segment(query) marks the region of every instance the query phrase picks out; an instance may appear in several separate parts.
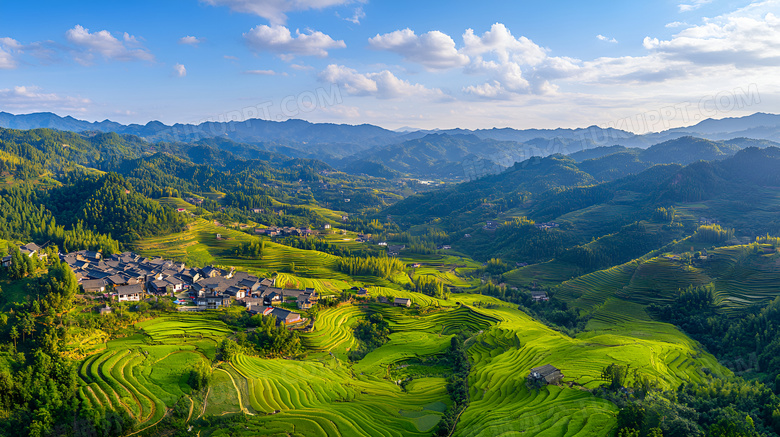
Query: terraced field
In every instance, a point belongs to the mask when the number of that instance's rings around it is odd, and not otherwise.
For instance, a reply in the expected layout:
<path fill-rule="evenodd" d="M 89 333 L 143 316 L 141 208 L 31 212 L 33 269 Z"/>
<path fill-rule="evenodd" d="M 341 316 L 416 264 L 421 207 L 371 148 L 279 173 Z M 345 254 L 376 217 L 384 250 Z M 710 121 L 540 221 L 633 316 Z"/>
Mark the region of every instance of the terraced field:
<path fill-rule="evenodd" d="M 350 305 L 345 305 L 320 312 L 316 319 L 312 332 L 302 334 L 302 342 L 308 348 L 315 351 L 331 353 L 345 359 L 348 351 L 357 346 L 358 342 L 354 339 L 352 328 L 358 319 L 362 318 L 365 314 L 364 310 L 359 307 Z"/>
<path fill-rule="evenodd" d="M 271 435 L 282 435 L 286 432 L 309 436 L 349 435 L 354 436 L 402 436 L 429 435 L 428 431 L 438 422 L 441 412 L 437 407 L 448 402 L 444 378 L 426 378 L 408 386 L 405 392 L 393 382 L 370 376 L 352 375 L 340 360 L 332 359 L 299 362 L 287 360 L 265 360 L 252 357 L 240 356 L 231 364 L 249 383 L 249 401 L 251 408 L 259 412 L 278 413 L 273 415 L 251 417 L 252 429 Z"/>
<path fill-rule="evenodd" d="M 190 371 L 199 360 L 210 362 L 216 357 L 216 343 L 232 332 L 221 322 L 201 315 L 184 314 L 157 318 L 136 325 L 146 333 L 107 342 L 105 351 L 97 353 L 82 361 L 78 371 L 80 398 L 92 406 L 126 410 L 138 423 L 138 428 L 142 429 L 158 422 L 179 399 L 190 394 L 191 390 L 187 382 Z"/>
<path fill-rule="evenodd" d="M 710 260 L 687 265 L 664 256 L 647 259 L 641 259 L 586 275 L 563 283 L 556 290 L 556 295 L 582 310 L 592 312 L 613 297 L 643 305 L 672 302 L 679 292 L 690 286 L 713 284 L 715 288 L 715 301 L 725 313 L 737 316 L 739 311 L 757 303 L 765 303 L 780 296 L 780 257 L 767 246 L 763 246 L 758 254 L 754 253 L 746 246 L 731 246 L 710 250 Z"/>
<path fill-rule="evenodd" d="M 631 317 L 613 323 L 614 330 L 593 330 L 573 338 L 549 329 L 512 307 L 498 305 L 494 308 L 479 308 L 480 312 L 500 320 L 497 324 L 471 340 L 470 352 L 473 362 L 470 384 L 471 406 L 463 413 L 455 435 L 474 436 L 509 435 L 520 432 L 528 435 L 608 435 L 615 426 L 616 409 L 612 404 L 578 389 L 577 384 L 591 389 L 598 386 L 601 369 L 611 363 L 630 364 L 665 387 L 675 387 L 682 381 L 707 379 L 703 368 L 708 367 L 718 374 L 727 373 L 714 358 L 700 350 L 695 343 L 671 326 L 647 320 L 643 322 Z M 571 387 L 548 387 L 535 392 L 526 388 L 525 379 L 530 368 L 550 363 L 561 369 L 565 375 L 564 382 L 576 384 Z"/>

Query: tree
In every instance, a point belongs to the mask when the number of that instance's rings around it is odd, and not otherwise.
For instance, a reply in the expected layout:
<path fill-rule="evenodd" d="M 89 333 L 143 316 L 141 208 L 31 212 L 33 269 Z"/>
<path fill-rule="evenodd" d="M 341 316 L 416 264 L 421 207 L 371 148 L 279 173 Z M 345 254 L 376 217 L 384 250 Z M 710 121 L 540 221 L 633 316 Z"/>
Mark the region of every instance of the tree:
<path fill-rule="evenodd" d="M 17 340 L 19 337 L 20 336 L 16 326 L 12 326 L 10 333 L 10 336 L 14 343 L 14 349 L 16 349 L 17 343 L 16 345 Z"/>
<path fill-rule="evenodd" d="M 613 363 L 606 367 L 602 370 L 601 379 L 607 382 L 610 389 L 616 391 L 623 387 L 631 365 L 623 366 Z"/>
<path fill-rule="evenodd" d="M 212 373 L 212 368 L 204 360 L 199 360 L 190 372 L 188 384 L 195 390 L 201 390 L 207 387 L 211 381 Z"/>
<path fill-rule="evenodd" d="M 32 335 L 35 331 L 35 323 L 31 315 L 29 314 L 22 318 L 21 324 L 23 343 L 25 340 L 25 335 Z"/>

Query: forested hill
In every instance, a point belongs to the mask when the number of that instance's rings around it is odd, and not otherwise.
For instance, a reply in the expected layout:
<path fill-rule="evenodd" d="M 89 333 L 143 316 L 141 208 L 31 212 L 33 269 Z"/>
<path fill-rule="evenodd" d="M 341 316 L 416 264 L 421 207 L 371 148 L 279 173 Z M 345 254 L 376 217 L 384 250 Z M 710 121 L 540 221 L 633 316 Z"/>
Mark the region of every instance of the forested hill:
<path fill-rule="evenodd" d="M 0 129 L 0 220 L 0 239 L 47 242 L 73 250 L 89 248 L 112 253 L 141 238 L 172 233 L 181 230 L 185 222 L 182 215 L 154 200 L 165 197 L 198 198 L 205 209 L 230 222 L 257 220 L 268 224 L 306 226 L 326 223 L 331 219 L 312 211 L 321 206 L 338 206 L 342 211 L 359 212 L 367 208 L 377 209 L 400 197 L 395 192 L 405 186 L 382 178 L 354 176 L 339 172 L 321 161 L 288 157 L 225 140 L 194 143 L 149 143 L 137 137 L 112 133 L 82 134 L 45 129 L 27 131 Z M 259 208 L 261 212 L 252 215 L 251 210 Z M 215 147 L 231 148 L 235 153 Z"/>

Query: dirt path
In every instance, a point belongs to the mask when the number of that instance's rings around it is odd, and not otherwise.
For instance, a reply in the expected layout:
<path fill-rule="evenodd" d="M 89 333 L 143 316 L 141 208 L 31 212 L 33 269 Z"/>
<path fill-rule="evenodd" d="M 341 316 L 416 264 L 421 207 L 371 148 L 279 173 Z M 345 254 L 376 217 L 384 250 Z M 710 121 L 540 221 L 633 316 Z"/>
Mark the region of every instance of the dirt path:
<path fill-rule="evenodd" d="M 234 387 L 236 391 L 237 397 L 239 402 L 239 406 L 242 412 L 249 415 L 253 415 L 255 414 L 249 412 L 248 409 L 243 406 L 241 393 L 231 373 L 221 368 L 220 369 L 216 369 L 224 372 L 229 376 Z M 229 412 L 224 412 L 223 415 L 227 413 Z"/>
<path fill-rule="evenodd" d="M 187 419 L 185 423 L 187 423 L 190 421 L 194 408 L 194 402 L 192 398 L 190 397 L 188 397 L 191 403 L 189 410 L 188 418 Z"/>
<path fill-rule="evenodd" d="M 205 413 L 205 412 L 207 405 L 208 397 L 210 393 L 210 386 L 207 391 L 207 393 L 204 399 L 202 410 L 199 416 L 198 415 L 198 419 L 202 417 Z"/>
<path fill-rule="evenodd" d="M 133 433 L 127 435 L 124 437 L 129 437 L 147 430 L 157 425 L 168 416 L 168 415 L 170 411 L 169 409 L 158 421 L 148 426 Z"/>

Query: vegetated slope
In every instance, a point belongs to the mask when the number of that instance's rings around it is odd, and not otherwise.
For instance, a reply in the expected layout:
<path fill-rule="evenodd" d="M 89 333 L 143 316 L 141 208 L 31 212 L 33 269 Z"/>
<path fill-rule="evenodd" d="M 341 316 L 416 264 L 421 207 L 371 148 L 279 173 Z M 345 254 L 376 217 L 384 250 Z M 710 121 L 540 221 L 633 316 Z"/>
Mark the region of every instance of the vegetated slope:
<path fill-rule="evenodd" d="M 380 163 L 398 172 L 418 177 L 429 178 L 465 179 L 486 174 L 498 173 L 517 162 L 528 158 L 528 147 L 520 143 L 479 138 L 473 135 L 460 135 L 430 134 L 421 138 L 409 140 L 402 143 L 377 148 L 358 154 L 356 158 Z M 476 175 L 468 173 L 478 168 L 482 173 Z"/>
<path fill-rule="evenodd" d="M 628 149 L 617 146 L 610 148 L 601 148 L 580 152 L 571 157 L 580 161 L 579 168 L 601 181 L 613 180 L 631 174 L 636 174 L 656 164 L 676 164 L 687 165 L 700 160 L 707 161 L 720 160 L 733 155 L 750 142 L 733 141 L 729 142 L 718 142 L 687 136 L 654 145 L 646 149 Z M 606 153 L 613 150 L 615 153 Z M 594 158 L 585 158 L 592 155 Z"/>
<path fill-rule="evenodd" d="M 49 191 L 45 203 L 59 221 L 75 226 L 82 226 L 99 233 L 107 234 L 119 241 L 125 243 L 136 241 L 143 237 L 161 235 L 182 230 L 186 221 L 183 216 L 135 192 L 132 186 L 116 173 L 110 173 L 100 176 L 86 176 L 71 179 L 63 186 Z"/>

